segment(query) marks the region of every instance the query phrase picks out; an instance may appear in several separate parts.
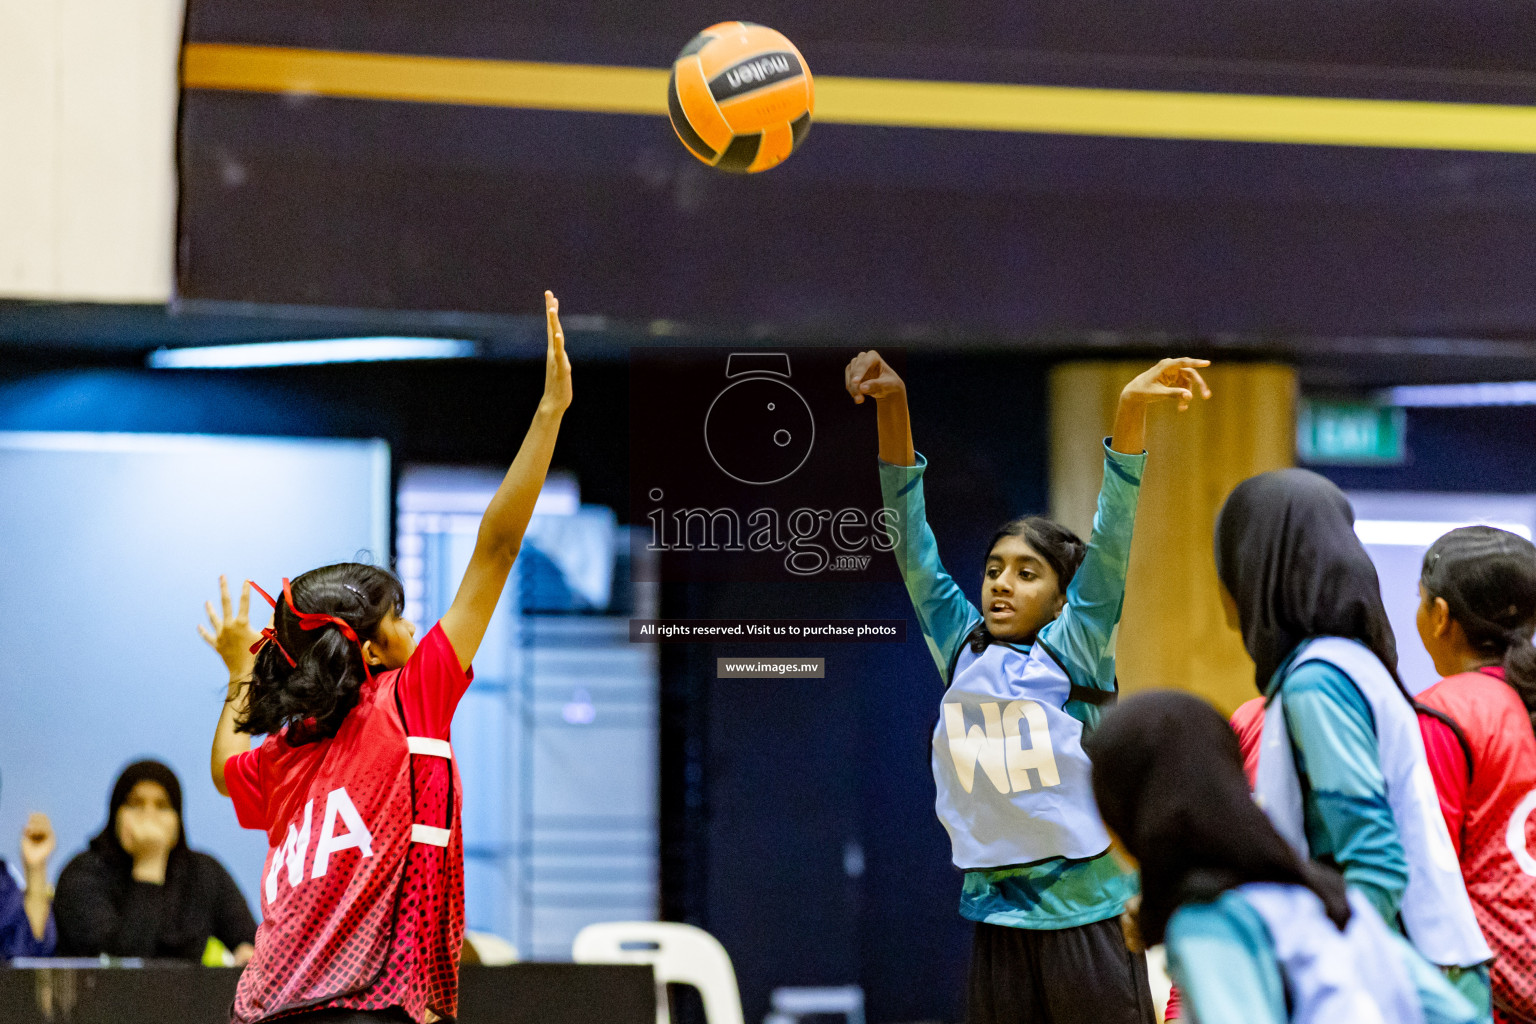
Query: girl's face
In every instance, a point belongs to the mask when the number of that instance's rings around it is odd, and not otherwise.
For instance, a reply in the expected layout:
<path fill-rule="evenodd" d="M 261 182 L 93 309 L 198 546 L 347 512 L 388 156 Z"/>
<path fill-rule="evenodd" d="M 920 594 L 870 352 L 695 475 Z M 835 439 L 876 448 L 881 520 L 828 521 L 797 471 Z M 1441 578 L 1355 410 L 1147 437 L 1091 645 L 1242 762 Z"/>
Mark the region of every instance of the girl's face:
<path fill-rule="evenodd" d="M 390 611 L 380 623 L 373 637 L 365 642 L 365 655 L 370 665 L 387 670 L 403 668 L 415 650 L 415 625 Z"/>
<path fill-rule="evenodd" d="M 148 843 L 168 849 L 176 844 L 180 831 L 180 819 L 164 786 L 152 780 L 141 780 L 135 784 L 118 810 L 115 824 L 120 843 L 131 852 Z"/>
<path fill-rule="evenodd" d="M 1005 536 L 996 543 L 987 558 L 982 585 L 982 609 L 985 625 L 994 638 L 1010 642 L 1029 642 L 1044 625 L 1057 618 L 1065 604 L 1065 596 L 1059 584 L 1056 572 L 1046 560 L 1021 537 Z"/>

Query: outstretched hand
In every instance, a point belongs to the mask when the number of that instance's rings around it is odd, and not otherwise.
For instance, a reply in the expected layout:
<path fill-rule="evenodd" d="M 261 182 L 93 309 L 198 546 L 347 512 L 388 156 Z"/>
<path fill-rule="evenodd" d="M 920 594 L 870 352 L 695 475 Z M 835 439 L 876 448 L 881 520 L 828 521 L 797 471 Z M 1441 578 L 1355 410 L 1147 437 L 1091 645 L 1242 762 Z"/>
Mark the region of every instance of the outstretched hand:
<path fill-rule="evenodd" d="M 1128 383 L 1122 391 L 1122 401 L 1134 401 L 1145 404 L 1177 398 L 1179 412 L 1185 411 L 1194 399 L 1197 389 L 1201 399 L 1209 399 L 1212 393 L 1197 369 L 1210 366 L 1209 360 L 1184 357 L 1164 358 Z"/>
<path fill-rule="evenodd" d="M 857 405 L 862 404 L 866 396 L 877 400 L 905 394 L 905 386 L 903 381 L 876 350 L 862 351 L 845 367 L 845 386 Z"/>
<path fill-rule="evenodd" d="M 1212 393 L 1198 371 L 1210 365 L 1208 360 L 1185 357 L 1163 359 L 1125 385 L 1121 393 L 1111 440 L 1111 449 L 1122 454 L 1138 454 L 1144 452 L 1146 407 L 1151 404 L 1171 399 L 1176 401 L 1178 411 L 1182 412 L 1189 408 L 1197 393 L 1201 399 L 1209 399 Z"/>
<path fill-rule="evenodd" d="M 250 586 L 248 581 L 242 584 L 237 611 L 232 611 L 226 576 L 219 577 L 222 615 L 216 612 L 211 602 L 206 603 L 205 607 L 212 629 L 199 625 L 198 632 L 209 645 L 217 652 L 228 668 L 231 680 L 249 679 L 254 669 L 255 657 L 250 650 L 260 639 L 260 633 L 251 627 L 249 620 Z"/>
<path fill-rule="evenodd" d="M 541 411 L 563 413 L 571 404 L 573 393 L 570 363 L 566 353 L 563 332 L 558 316 L 558 301 L 551 291 L 544 292 L 546 311 L 547 342 L 545 391 L 540 404 Z"/>

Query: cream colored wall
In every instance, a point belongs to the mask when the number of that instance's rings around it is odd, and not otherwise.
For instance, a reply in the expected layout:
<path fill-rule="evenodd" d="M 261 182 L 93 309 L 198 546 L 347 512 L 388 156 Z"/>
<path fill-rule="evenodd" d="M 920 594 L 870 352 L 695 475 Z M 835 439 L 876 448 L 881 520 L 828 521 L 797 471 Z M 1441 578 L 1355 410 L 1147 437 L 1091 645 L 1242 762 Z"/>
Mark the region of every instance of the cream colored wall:
<path fill-rule="evenodd" d="M 1272 364 L 1213 365 L 1205 374 L 1214 398 L 1177 415 L 1170 404 L 1154 407 L 1149 415 L 1147 446 L 1149 453 L 1139 507 L 1126 600 L 1118 642 L 1118 672 L 1125 693 L 1172 686 L 1205 696 L 1226 714 L 1254 695 L 1253 668 L 1237 633 L 1226 626 L 1214 567 L 1213 534 L 1216 515 L 1229 490 L 1249 475 L 1294 464 L 1295 373 L 1290 367 Z M 1127 381 L 1150 365 L 1147 361 L 1066 363 L 1054 368 L 1051 379 L 1051 489 L 1053 516 L 1087 537 L 1103 472 L 1098 440 L 1109 431 L 1120 390 Z"/>
<path fill-rule="evenodd" d="M 64 300 L 165 302 L 172 292 L 174 247 L 176 84 L 183 9 L 180 0 L 0 0 L 0 297 Z"/>

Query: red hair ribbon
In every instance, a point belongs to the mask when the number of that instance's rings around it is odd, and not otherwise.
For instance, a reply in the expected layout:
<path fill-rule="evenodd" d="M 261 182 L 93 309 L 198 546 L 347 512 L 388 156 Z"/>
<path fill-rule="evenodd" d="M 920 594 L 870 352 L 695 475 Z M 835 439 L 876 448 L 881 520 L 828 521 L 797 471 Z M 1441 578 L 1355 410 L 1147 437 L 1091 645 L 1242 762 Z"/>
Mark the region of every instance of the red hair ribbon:
<path fill-rule="evenodd" d="M 342 635 L 357 646 L 363 657 L 363 665 L 367 679 L 371 682 L 371 671 L 360 639 L 352 626 L 340 617 L 321 613 L 305 613 L 297 609 L 292 596 L 290 579 L 282 578 L 284 598 L 302 630 L 314 630 L 329 625 L 337 626 Z M 276 647 L 292 668 L 296 666 L 296 661 L 281 644 L 272 626 L 261 630 L 261 639 L 250 648 L 252 654 L 257 654 L 269 641 Z M 247 581 L 276 611 L 277 605 L 275 599 L 253 581 Z"/>

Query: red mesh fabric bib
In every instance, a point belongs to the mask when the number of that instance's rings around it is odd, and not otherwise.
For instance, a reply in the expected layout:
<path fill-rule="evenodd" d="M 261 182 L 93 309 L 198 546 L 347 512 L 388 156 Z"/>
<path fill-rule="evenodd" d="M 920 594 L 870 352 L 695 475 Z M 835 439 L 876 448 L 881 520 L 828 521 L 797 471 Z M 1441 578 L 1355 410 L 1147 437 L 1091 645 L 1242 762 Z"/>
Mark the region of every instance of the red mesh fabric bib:
<path fill-rule="evenodd" d="M 1478 922 L 1496 957 L 1491 969 L 1495 1003 L 1508 1011 L 1504 1019 L 1536 1022 L 1536 812 L 1536 738 L 1521 699 L 1498 677 L 1481 671 L 1448 677 L 1420 694 L 1416 700 L 1449 716 L 1460 728 L 1472 753 L 1472 775 L 1465 794 L 1461 841 L 1461 867 Z"/>
<path fill-rule="evenodd" d="M 255 955 L 240 978 L 234 1009 L 236 1021 L 255 1022 L 321 1006 L 365 1010 L 401 1006 L 414 1020 L 456 1016 L 459 952 L 464 929 L 463 863 L 458 772 L 445 741 L 409 737 L 395 687 L 400 673 L 388 672 L 369 682 L 335 738 L 292 748 L 281 737 L 269 737 L 262 753 L 263 790 L 268 793 L 269 849 L 262 884 L 263 922 L 258 932 Z"/>

